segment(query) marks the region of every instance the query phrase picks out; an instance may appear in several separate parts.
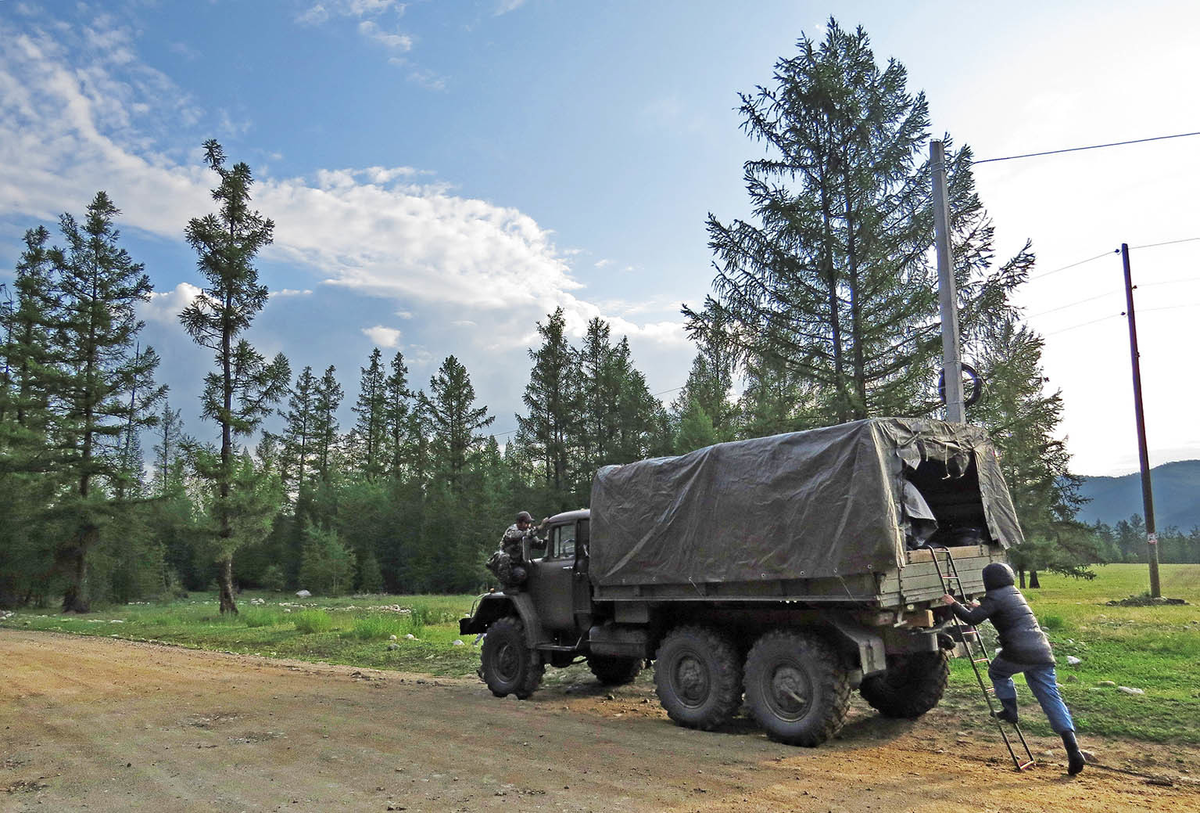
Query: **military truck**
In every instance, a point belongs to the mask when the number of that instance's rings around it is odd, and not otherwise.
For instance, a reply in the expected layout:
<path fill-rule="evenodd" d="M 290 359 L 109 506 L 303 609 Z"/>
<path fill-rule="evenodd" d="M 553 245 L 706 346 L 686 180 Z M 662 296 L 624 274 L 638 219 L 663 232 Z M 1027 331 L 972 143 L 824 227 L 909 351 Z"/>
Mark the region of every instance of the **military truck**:
<path fill-rule="evenodd" d="M 718 444 L 685 455 L 601 468 L 594 477 L 590 508 L 552 516 L 543 546 L 526 550 L 528 577 L 524 585 L 484 595 L 460 625 L 461 633 L 483 633 L 481 675 L 494 695 L 529 698 L 541 682 L 545 666 L 565 667 L 584 658 L 602 684 L 627 684 L 652 660 L 656 693 L 672 721 L 707 731 L 726 723 L 743 704 L 773 740 L 815 747 L 842 727 L 853 688 L 886 717 L 916 718 L 937 705 L 947 682 L 952 641 L 941 570 L 953 556 L 965 598 L 984 593 L 980 570 L 1023 540 L 994 446 L 980 428 L 935 421 L 881 418 L 758 439 Z"/>

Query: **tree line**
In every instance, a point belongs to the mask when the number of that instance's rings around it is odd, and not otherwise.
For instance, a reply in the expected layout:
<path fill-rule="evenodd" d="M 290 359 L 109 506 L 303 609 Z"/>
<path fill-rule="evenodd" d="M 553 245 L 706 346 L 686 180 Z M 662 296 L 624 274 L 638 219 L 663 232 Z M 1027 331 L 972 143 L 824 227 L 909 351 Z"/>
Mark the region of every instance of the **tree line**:
<path fill-rule="evenodd" d="M 697 351 L 685 384 L 669 406 L 658 399 L 634 364 L 628 341 L 598 317 L 572 345 L 561 308 L 539 321 L 517 430 L 502 446 L 460 360 L 448 355 L 424 389 L 413 387 L 403 354 L 374 349 L 359 370 L 351 427 L 338 424 L 346 384 L 334 368 L 294 372 L 286 356 L 264 357 L 243 336 L 269 297 L 254 268 L 255 255 L 271 242 L 274 223 L 251 207 L 252 176 L 246 163 L 229 164 L 218 142 L 205 143 L 205 162 L 215 177 L 213 213 L 185 224 L 204 287 L 179 317 L 187 335 L 213 355 L 201 398 L 202 417 L 218 430 L 211 440 L 190 436 L 154 378 L 158 358 L 140 343 L 136 308 L 152 291 L 150 279 L 119 245 L 115 205 L 100 191 L 80 222 L 63 215 L 61 248 L 41 226 L 27 232 L 10 299 L 3 305 L 3 377 L 0 389 L 0 604 L 61 603 L 64 610 L 85 611 L 92 600 L 123 601 L 171 590 L 219 589 L 221 612 L 236 612 L 237 586 L 404 592 L 474 590 L 487 581 L 481 563 L 519 507 L 540 515 L 587 505 L 593 473 L 604 465 L 685 452 L 717 442 L 799 430 L 878 415 L 939 415 L 940 334 L 927 151 L 931 136 L 926 98 L 908 91 L 906 70 L 896 59 L 880 65 L 862 28 L 849 32 L 830 19 L 822 42 L 802 37 L 796 55 L 778 60 L 772 82 L 739 97 L 744 131 L 764 149 L 742 169 L 753 216 L 727 223 L 710 213 L 707 228 L 714 259 L 712 293 L 701 306 L 682 310 Z M 1011 556 L 1021 571 L 1049 568 L 1081 576 L 1113 550 L 1074 516 L 1081 501 L 1064 444 L 1055 437 L 1063 409 L 1060 394 L 1046 390 L 1041 341 L 1011 299 L 1036 264 L 1030 244 L 1002 264 L 994 261 L 993 226 L 975 190 L 971 150 L 945 136 L 961 345 L 988 385 L 969 417 L 994 437 L 1028 541 Z M 263 420 L 278 411 L 281 431 L 262 432 Z"/>

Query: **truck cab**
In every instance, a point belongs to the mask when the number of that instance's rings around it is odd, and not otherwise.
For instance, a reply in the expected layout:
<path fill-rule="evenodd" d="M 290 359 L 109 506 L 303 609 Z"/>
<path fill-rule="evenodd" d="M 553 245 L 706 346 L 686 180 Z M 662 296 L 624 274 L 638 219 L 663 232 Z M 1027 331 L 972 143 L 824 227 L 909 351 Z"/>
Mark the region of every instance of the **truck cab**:
<path fill-rule="evenodd" d="M 591 611 L 591 590 L 587 575 L 590 511 L 583 509 L 558 514 L 550 518 L 545 534 L 546 545 L 540 549 L 528 547 L 526 553 L 528 579 L 526 586 L 542 628 L 561 642 L 573 642 L 590 627 Z"/>

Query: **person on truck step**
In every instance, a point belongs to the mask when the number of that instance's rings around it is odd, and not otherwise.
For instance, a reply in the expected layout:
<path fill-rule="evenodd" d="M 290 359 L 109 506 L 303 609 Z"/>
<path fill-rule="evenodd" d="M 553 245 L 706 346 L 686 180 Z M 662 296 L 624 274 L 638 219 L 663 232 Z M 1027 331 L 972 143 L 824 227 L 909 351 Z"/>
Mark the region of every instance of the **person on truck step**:
<path fill-rule="evenodd" d="M 500 547 L 487 562 L 487 566 L 497 577 L 504 588 L 510 589 L 518 587 L 526 581 L 527 577 L 522 543 L 528 538 L 533 545 L 540 547 L 543 543 L 536 535 L 545 527 L 548 518 L 543 520 L 536 528 L 532 527 L 533 518 L 528 512 L 522 511 L 517 514 L 515 523 L 507 528 L 501 538 Z"/>
<path fill-rule="evenodd" d="M 1024 672 L 1026 682 L 1041 706 L 1055 732 L 1061 737 L 1068 756 L 1068 774 L 1075 775 L 1084 769 L 1085 759 L 1077 743 L 1072 718 L 1058 691 L 1054 658 L 1049 642 L 1022 594 L 1015 586 L 1014 572 L 1007 564 L 991 563 L 984 567 L 982 574 L 986 594 L 978 606 L 972 609 L 963 606 L 949 593 L 942 598 L 960 620 L 973 626 L 989 619 L 998 633 L 1001 648 L 991 660 L 988 671 L 1002 708 L 995 716 L 1014 725 L 1018 722 L 1018 710 L 1013 675 Z"/>

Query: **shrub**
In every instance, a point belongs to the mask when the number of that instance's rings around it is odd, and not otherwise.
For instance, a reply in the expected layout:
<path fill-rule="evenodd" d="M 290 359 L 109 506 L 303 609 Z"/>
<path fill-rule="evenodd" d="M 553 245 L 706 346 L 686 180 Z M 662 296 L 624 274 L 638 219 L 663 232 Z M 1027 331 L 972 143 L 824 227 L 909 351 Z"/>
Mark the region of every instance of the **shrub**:
<path fill-rule="evenodd" d="M 1041 627 L 1047 630 L 1060 630 L 1064 628 L 1065 622 L 1062 616 L 1056 615 L 1046 615 L 1041 618 L 1040 623 Z"/>
<path fill-rule="evenodd" d="M 242 621 L 249 627 L 254 628 L 278 625 L 282 622 L 282 614 L 277 610 L 269 609 L 251 606 L 240 610 L 239 615 Z"/>
<path fill-rule="evenodd" d="M 306 610 L 292 615 L 297 631 L 308 634 L 323 633 L 333 629 L 333 620 L 328 614 L 320 610 Z"/>
<path fill-rule="evenodd" d="M 344 633 L 347 637 L 353 637 L 362 640 L 383 640 L 388 639 L 393 635 L 401 637 L 410 630 L 401 618 L 370 615 L 355 620 L 352 629 Z"/>

